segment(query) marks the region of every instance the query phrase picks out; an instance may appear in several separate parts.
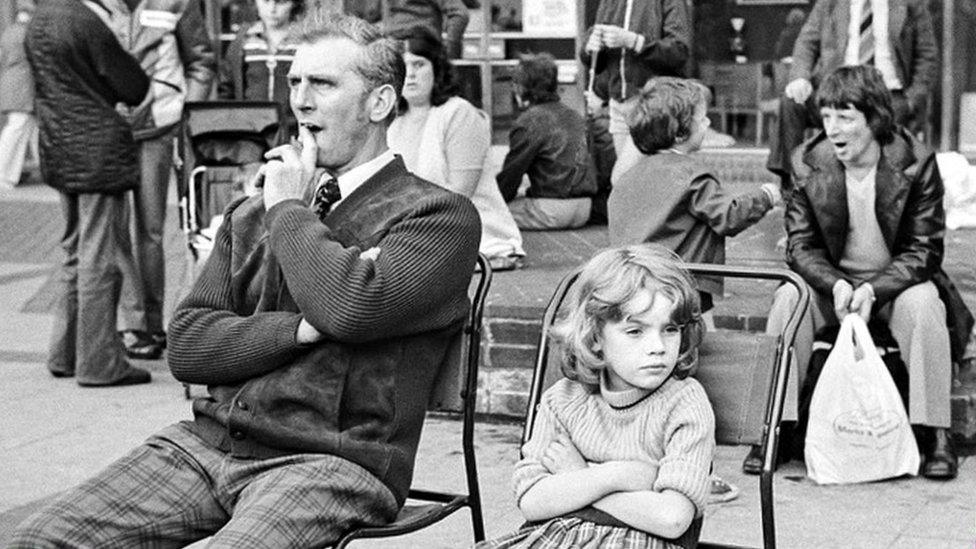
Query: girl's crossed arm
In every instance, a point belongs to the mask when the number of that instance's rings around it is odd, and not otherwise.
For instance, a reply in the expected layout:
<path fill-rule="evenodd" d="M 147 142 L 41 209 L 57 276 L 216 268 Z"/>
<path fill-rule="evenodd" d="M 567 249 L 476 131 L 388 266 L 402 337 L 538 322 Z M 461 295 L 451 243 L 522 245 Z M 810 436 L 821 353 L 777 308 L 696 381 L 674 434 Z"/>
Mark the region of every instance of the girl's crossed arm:
<path fill-rule="evenodd" d="M 546 473 L 522 494 L 519 505 L 527 521 L 540 521 L 563 515 L 590 505 L 615 492 L 626 490 L 651 490 L 656 476 L 656 468 L 653 464 L 637 461 L 614 461 L 598 464 L 587 464 L 565 432 L 557 431 L 549 440 L 537 458 Z"/>

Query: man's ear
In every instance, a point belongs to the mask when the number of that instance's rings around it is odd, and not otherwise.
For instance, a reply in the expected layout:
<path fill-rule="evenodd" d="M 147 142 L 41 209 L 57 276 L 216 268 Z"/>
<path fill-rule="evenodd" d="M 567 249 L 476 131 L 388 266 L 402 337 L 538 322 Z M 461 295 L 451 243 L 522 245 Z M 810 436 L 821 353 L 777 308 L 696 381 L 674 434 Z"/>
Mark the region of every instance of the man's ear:
<path fill-rule="evenodd" d="M 369 100 L 370 104 L 369 112 L 371 122 L 378 123 L 384 121 L 396 107 L 397 103 L 397 95 L 392 85 L 387 84 L 375 89 L 371 92 Z"/>

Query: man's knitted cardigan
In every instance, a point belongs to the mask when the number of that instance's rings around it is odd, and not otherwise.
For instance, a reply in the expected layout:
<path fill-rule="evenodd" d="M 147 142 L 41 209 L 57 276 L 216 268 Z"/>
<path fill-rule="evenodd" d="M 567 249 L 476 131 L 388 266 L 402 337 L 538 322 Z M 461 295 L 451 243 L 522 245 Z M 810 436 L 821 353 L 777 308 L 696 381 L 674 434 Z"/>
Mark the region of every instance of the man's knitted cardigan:
<path fill-rule="evenodd" d="M 287 200 L 266 211 L 260 196 L 230 205 L 207 265 L 170 323 L 170 368 L 179 381 L 209 385 L 209 397 L 195 400 L 192 429 L 213 445 L 238 457 L 269 457 L 306 451 L 338 455 L 362 466 L 385 482 L 401 505 L 411 482 L 415 453 L 430 391 L 450 342 L 462 324 L 468 305 L 467 291 L 481 233 L 477 212 L 467 199 L 409 174 L 398 157 L 346 198 L 321 222 L 304 201 Z M 296 330 L 303 317 L 326 336 L 319 344 L 301 345 L 296 342 Z"/>

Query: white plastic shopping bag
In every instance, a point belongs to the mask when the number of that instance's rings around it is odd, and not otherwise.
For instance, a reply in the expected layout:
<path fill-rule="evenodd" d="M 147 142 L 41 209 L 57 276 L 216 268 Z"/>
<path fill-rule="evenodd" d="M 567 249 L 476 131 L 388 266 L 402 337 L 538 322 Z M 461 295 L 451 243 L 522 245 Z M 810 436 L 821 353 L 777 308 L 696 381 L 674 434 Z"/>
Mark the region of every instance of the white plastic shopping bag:
<path fill-rule="evenodd" d="M 866 323 L 856 314 L 849 314 L 843 319 L 835 344 L 825 363 L 811 400 L 808 429 L 805 442 L 805 459 L 808 476 L 819 484 L 866 482 L 899 476 L 917 474 L 920 460 L 915 440 L 897 389 L 872 340 Z"/>

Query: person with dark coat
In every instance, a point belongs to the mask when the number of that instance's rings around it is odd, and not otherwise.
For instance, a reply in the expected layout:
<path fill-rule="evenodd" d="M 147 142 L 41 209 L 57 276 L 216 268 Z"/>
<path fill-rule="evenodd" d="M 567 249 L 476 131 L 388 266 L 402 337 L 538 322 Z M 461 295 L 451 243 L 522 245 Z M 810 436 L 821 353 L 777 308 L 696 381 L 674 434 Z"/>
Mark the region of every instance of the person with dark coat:
<path fill-rule="evenodd" d="M 864 320 L 877 319 L 887 323 L 909 370 L 909 420 L 916 428 L 923 457 L 921 475 L 937 479 L 955 478 L 959 466 L 949 438 L 952 362 L 962 359 L 973 327 L 973 317 L 941 266 L 944 252 L 945 214 L 943 207 L 944 190 L 934 152 L 896 125 L 891 96 L 879 71 L 869 66 L 840 67 L 822 83 L 817 98 L 825 130 L 798 148 L 791 163 L 796 184 L 786 208 L 785 223 L 788 237 L 787 262 L 811 287 L 812 303 L 797 335 L 796 349 L 798 374 L 793 381 L 802 383 L 816 330 L 835 324 L 847 314 L 859 314 Z M 798 296 L 795 289 L 785 286 L 777 290 L 767 326 L 768 333 L 780 333 Z M 757 452 L 752 452 L 744 465 L 756 472 Z"/>
<path fill-rule="evenodd" d="M 586 122 L 580 114 L 560 101 L 555 60 L 550 54 L 528 54 L 522 56 L 515 73 L 516 101 L 523 110 L 516 119 L 509 134 L 510 147 L 496 181 L 518 227 L 524 230 L 540 230 L 578 228 L 589 220 L 593 198 L 597 189 L 594 163 L 589 151 Z M 530 186 L 525 196 L 516 196 L 524 177 L 528 178 Z"/>
<path fill-rule="evenodd" d="M 815 102 L 815 91 L 821 80 L 841 66 L 867 64 L 881 71 L 887 89 L 891 90 L 896 122 L 914 132 L 923 127 L 927 99 L 935 84 L 938 50 L 927 0 L 817 0 L 794 43 L 789 81 L 780 101 L 777 126 L 772 133 L 767 169 L 780 176 L 785 194 L 790 186 L 790 160 L 792 152 L 803 140 L 805 129 L 820 126 L 819 112 Z"/>
<path fill-rule="evenodd" d="M 139 186 L 138 150 L 129 124 L 117 111 L 116 104 L 138 105 L 149 90 L 149 79 L 136 60 L 123 49 L 114 35 L 93 11 L 98 5 L 78 0 L 46 0 L 40 4 L 28 28 L 26 38 L 28 58 L 36 81 L 36 113 L 38 118 L 41 171 L 44 182 L 58 190 L 66 225 L 60 244 L 66 254 L 59 273 L 61 287 L 47 367 L 55 377 L 76 376 L 80 386 L 118 385 L 149 382 L 151 374 L 128 363 L 116 336 L 116 314 L 121 278 L 118 261 L 130 250 L 126 224 L 125 193 Z"/>

